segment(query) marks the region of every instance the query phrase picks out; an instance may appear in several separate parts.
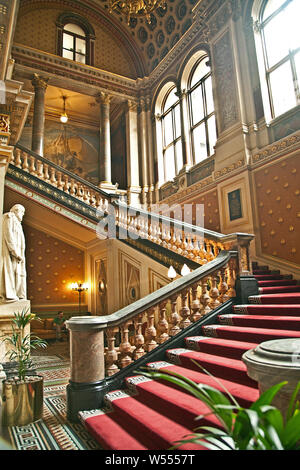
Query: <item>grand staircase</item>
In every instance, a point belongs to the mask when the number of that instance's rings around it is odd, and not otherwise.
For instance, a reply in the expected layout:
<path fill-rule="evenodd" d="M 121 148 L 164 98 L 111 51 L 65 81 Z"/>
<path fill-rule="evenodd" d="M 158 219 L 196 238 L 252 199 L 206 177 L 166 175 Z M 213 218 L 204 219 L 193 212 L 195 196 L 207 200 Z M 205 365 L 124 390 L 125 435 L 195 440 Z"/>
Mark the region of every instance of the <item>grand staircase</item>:
<path fill-rule="evenodd" d="M 185 348 L 173 348 L 166 351 L 165 361 L 155 361 L 147 364 L 150 369 L 174 371 L 196 382 L 210 385 L 217 389 L 224 391 L 224 387 L 232 394 L 241 406 L 247 407 L 259 397 L 257 383 L 247 376 L 246 366 L 242 360 L 243 353 L 261 343 L 273 339 L 300 337 L 300 285 L 291 277 L 269 270 L 267 266 L 260 266 L 253 264 L 253 273 L 259 285 L 259 295 L 249 296 L 247 305 L 234 305 L 230 314 L 222 314 L 217 317 L 218 322 L 199 327 L 198 335 L 185 337 Z M 200 425 L 220 426 L 217 418 L 211 414 L 207 414 L 208 408 L 197 399 L 168 382 L 152 380 L 140 373 L 125 378 L 125 385 L 122 389 L 110 391 L 105 395 L 102 408 L 97 410 L 80 411 L 78 416 L 90 434 L 99 442 L 103 449 L 114 450 L 164 450 L 169 448 Z M 185 444 L 179 448 L 185 450 L 202 449 L 201 445 Z M 194 421 L 198 415 L 206 415 L 199 421 Z"/>

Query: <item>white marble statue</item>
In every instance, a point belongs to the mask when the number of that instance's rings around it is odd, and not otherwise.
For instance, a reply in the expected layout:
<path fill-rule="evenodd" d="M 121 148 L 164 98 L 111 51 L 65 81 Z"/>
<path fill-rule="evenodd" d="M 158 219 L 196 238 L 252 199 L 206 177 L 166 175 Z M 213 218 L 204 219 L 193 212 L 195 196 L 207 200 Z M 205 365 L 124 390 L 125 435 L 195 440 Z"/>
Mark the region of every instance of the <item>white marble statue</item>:
<path fill-rule="evenodd" d="M 8 302 L 27 299 L 25 255 L 25 239 L 22 224 L 22 220 L 25 212 L 25 208 L 21 204 L 17 204 L 12 207 L 8 213 L 3 214 L 2 233 L 2 255 L 3 261 L 0 285 L 0 293 L 1 301 Z"/>

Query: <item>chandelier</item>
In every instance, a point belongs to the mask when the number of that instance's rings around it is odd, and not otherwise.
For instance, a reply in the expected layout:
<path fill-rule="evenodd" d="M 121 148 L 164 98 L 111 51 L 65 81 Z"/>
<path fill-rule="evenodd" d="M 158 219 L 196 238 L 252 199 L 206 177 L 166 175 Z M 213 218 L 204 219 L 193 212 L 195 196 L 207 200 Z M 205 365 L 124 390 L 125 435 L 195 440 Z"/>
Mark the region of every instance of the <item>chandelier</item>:
<path fill-rule="evenodd" d="M 113 10 L 119 11 L 119 12 L 127 17 L 127 22 L 129 25 L 131 17 L 136 17 L 145 16 L 148 22 L 151 23 L 151 19 L 150 14 L 159 7 L 166 8 L 166 0 L 109 0 L 109 11 L 111 14 Z"/>

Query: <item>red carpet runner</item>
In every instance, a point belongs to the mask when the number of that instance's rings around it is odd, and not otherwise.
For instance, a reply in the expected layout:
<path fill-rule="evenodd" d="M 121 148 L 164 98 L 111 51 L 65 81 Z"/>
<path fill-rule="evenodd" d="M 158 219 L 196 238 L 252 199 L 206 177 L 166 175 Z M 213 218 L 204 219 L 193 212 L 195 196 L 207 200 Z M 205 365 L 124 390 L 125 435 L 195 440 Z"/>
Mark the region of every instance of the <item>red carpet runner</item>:
<path fill-rule="evenodd" d="M 232 314 L 219 316 L 217 324 L 202 327 L 199 336 L 185 338 L 186 348 L 167 350 L 166 362 L 156 362 L 148 364 L 152 369 L 173 370 L 199 383 L 205 383 L 223 391 L 221 382 L 241 405 L 247 407 L 258 398 L 257 384 L 246 374 L 246 367 L 240 358 L 244 352 L 267 340 L 282 338 L 300 337 L 300 285 L 288 276 L 283 276 L 276 272 L 271 272 L 266 266 L 260 267 L 256 265 L 253 272 L 259 284 L 259 295 L 249 297 L 249 304 L 234 306 Z M 126 378 L 126 389 L 109 392 L 105 398 L 105 406 L 102 410 L 84 411 L 79 413 L 81 420 L 90 433 L 104 449 L 117 450 L 162 450 L 170 448 L 176 441 L 181 439 L 198 426 L 203 425 L 218 425 L 217 419 L 211 413 L 200 421 L 194 421 L 198 415 L 207 413 L 207 408 L 197 399 L 170 384 L 154 381 L 142 375 Z M 204 372 L 190 360 L 193 359 L 213 375 L 218 381 Z M 198 445 L 186 444 L 181 450 L 202 449 Z"/>

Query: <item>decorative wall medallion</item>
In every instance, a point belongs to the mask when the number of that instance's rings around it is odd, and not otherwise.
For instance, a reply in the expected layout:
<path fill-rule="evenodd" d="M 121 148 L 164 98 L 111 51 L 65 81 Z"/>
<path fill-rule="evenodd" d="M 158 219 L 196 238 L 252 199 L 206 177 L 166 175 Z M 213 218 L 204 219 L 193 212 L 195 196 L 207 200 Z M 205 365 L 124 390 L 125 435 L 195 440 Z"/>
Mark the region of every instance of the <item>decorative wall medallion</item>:
<path fill-rule="evenodd" d="M 152 58 L 154 56 L 155 52 L 155 48 L 153 44 L 154 43 L 150 43 L 147 47 L 147 54 L 149 58 Z"/>
<path fill-rule="evenodd" d="M 166 21 L 166 30 L 168 34 L 170 34 L 174 31 L 175 27 L 175 21 L 173 17 L 174 16 L 169 16 Z"/>
<path fill-rule="evenodd" d="M 165 38 L 164 34 L 162 30 L 159 30 L 156 35 L 156 43 L 158 47 L 161 47 L 164 42 Z"/>
<path fill-rule="evenodd" d="M 176 8 L 176 15 L 178 19 L 178 20 L 182 20 L 186 14 L 187 12 L 187 7 L 184 1 L 181 1 L 177 7 Z"/>
<path fill-rule="evenodd" d="M 138 36 L 141 42 L 144 43 L 146 42 L 148 38 L 148 34 L 144 27 L 141 27 L 138 31 Z"/>

